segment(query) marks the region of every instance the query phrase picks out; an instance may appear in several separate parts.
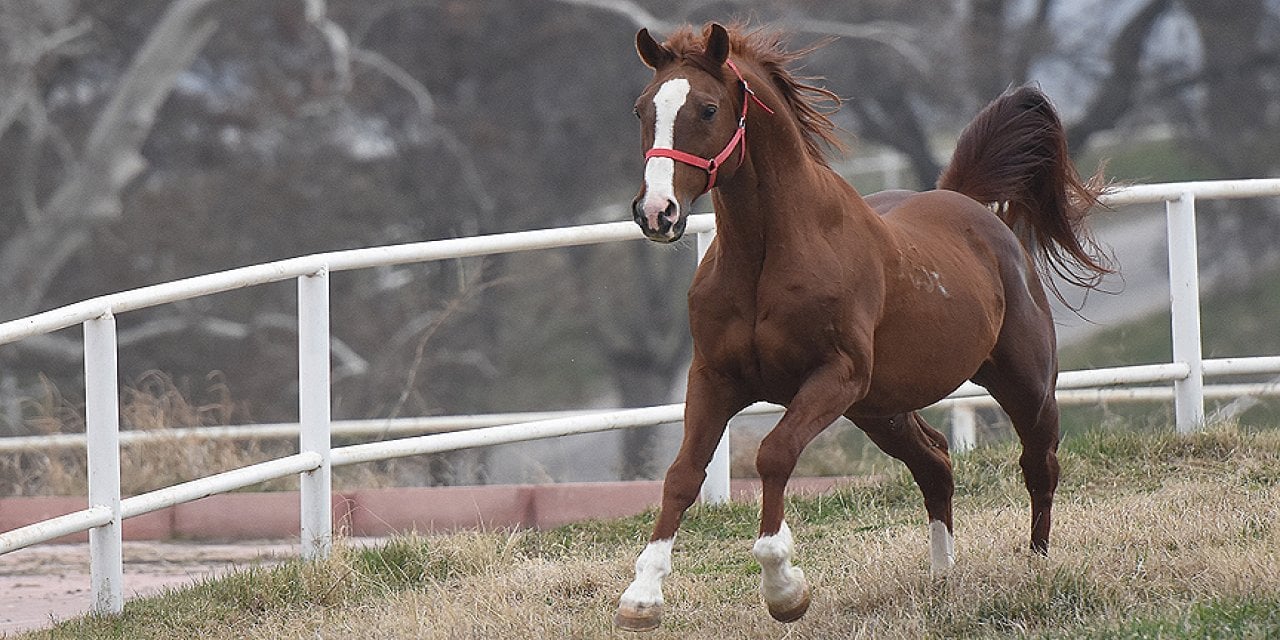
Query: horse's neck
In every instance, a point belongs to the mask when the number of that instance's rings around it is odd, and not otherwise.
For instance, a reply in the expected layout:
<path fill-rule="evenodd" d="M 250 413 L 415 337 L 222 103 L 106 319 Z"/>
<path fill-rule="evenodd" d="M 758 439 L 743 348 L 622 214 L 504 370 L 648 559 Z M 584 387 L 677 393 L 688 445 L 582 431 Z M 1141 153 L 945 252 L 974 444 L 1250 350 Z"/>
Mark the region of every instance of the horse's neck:
<path fill-rule="evenodd" d="M 810 159 L 797 139 L 794 147 L 797 154 L 767 155 L 767 150 L 778 150 L 777 146 L 752 148 L 752 161 L 743 167 L 744 171 L 719 189 L 714 199 L 717 225 L 717 242 L 721 252 L 733 258 L 736 263 L 755 266 L 757 276 L 766 256 L 785 259 L 793 252 L 798 257 L 810 250 L 815 239 L 833 232 L 835 227 L 846 227 L 851 224 L 873 226 L 879 224 L 878 218 L 857 192 L 828 168 Z"/>

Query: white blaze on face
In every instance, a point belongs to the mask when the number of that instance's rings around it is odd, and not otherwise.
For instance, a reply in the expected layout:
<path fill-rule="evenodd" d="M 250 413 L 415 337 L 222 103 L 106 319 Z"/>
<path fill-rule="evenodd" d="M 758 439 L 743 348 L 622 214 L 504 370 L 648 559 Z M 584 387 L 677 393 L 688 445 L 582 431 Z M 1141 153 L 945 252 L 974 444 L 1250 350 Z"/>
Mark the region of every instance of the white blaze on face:
<path fill-rule="evenodd" d="M 674 128 L 677 113 L 684 104 L 690 89 L 689 81 L 684 78 L 675 78 L 664 83 L 654 96 L 656 116 L 653 148 L 674 149 Z M 646 213 L 663 211 L 669 202 L 677 202 L 674 192 L 674 181 L 675 161 L 669 158 L 654 157 L 647 160 L 644 173 L 645 187 L 645 196 L 644 205 Z"/>

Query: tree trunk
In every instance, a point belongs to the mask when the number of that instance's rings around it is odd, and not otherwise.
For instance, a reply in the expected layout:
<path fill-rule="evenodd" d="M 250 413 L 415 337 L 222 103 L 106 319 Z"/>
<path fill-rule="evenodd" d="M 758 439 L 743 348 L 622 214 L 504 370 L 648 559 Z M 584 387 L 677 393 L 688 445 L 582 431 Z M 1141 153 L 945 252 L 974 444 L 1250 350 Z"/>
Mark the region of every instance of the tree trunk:
<path fill-rule="evenodd" d="M 190 63 L 219 24 L 210 7 L 221 0 L 182 0 L 171 5 L 135 57 L 116 90 L 96 120 L 82 154 L 44 208 L 43 214 L 0 244 L 0 296 L 5 301 L 0 319 L 10 319 L 30 314 L 40 307 L 51 283 L 63 265 L 89 241 L 95 225 L 119 218 L 121 209 L 120 197 L 124 188 L 147 166 L 140 152 L 158 111 L 170 93 L 177 77 Z"/>

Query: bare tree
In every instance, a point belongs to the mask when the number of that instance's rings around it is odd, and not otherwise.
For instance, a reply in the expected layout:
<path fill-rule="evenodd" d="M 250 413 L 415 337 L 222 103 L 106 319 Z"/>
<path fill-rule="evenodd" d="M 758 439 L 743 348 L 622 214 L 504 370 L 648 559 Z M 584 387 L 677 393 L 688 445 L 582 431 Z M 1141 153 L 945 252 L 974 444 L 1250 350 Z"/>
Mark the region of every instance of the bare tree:
<path fill-rule="evenodd" d="M 1098 81 L 1083 115 L 1068 125 L 1068 145 L 1075 151 L 1082 150 L 1092 135 L 1115 127 L 1119 121 L 1137 107 L 1141 96 L 1142 63 L 1149 38 L 1156 24 L 1170 9 L 1173 4 L 1172 0 L 1149 0 L 1135 13 L 1114 38 L 1108 48 L 1106 62 L 1109 71 Z"/>
<path fill-rule="evenodd" d="M 1253 177 L 1272 174 L 1280 168 L 1280 132 L 1273 107 L 1280 98 L 1280 47 L 1275 38 L 1280 19 L 1270 14 L 1265 0 L 1244 0 L 1233 2 L 1206 0 L 1181 3 L 1194 22 L 1203 51 L 1203 61 L 1194 75 L 1173 84 L 1197 107 L 1190 111 L 1195 114 L 1189 128 L 1196 155 L 1226 177 Z M 1273 201 L 1249 200 L 1222 207 L 1222 203 L 1206 203 L 1214 213 L 1204 217 L 1208 228 L 1206 253 L 1222 257 L 1215 262 L 1245 276 L 1262 265 L 1273 264 L 1280 255 L 1275 239 L 1280 232 L 1280 219 Z M 1185 90 L 1192 87 L 1199 89 L 1199 100 Z M 1247 283 L 1247 276 L 1234 280 Z"/>
<path fill-rule="evenodd" d="M 135 58 L 96 119 L 78 156 L 67 158 L 64 176 L 45 205 L 36 204 L 33 197 L 27 197 L 25 223 L 0 243 L 0 295 L 5 301 L 4 318 L 26 315 L 39 307 L 55 275 L 89 239 L 93 226 L 119 218 L 121 213 L 120 192 L 145 169 L 145 161 L 139 151 L 176 79 L 196 55 L 218 25 L 217 13 L 212 10 L 218 0 L 181 0 L 171 5 Z M 35 125 L 27 129 L 44 138 L 31 141 L 32 148 L 60 137 L 42 112 L 44 107 L 31 82 L 20 82 L 18 94 L 8 97 L 13 106 L 3 111 L 25 111 L 27 119 Z M 86 30 L 82 21 L 58 27 L 42 39 L 28 62 L 32 67 L 72 43 Z M 57 10 L 48 8 L 41 11 L 47 19 Z M 35 188 L 27 185 L 23 191 L 29 195 Z"/>
<path fill-rule="evenodd" d="M 1086 89 L 1071 130 L 1077 152 L 1095 134 L 1139 117 L 1172 119 L 1205 144 L 1198 153 L 1226 174 L 1277 166 L 1274 118 L 1277 19 L 1273 1 L 1146 0 L 1097 5 L 1117 18 L 1094 48 L 1070 40 L 1068 2 L 1002 0 L 809 2 L 606 0 L 435 2 L 424 0 L 135 1 L 9 0 L 0 6 L 0 313 L 5 318 L 94 295 L 250 263 L 325 250 L 628 218 L 625 205 L 600 213 L 600 203 L 627 201 L 643 164 L 630 104 L 649 76 L 632 51 L 635 29 L 752 15 L 756 25 L 790 28 L 797 48 L 833 35 L 837 39 L 807 58 L 805 68 L 847 99 L 837 119 L 855 134 L 906 154 L 919 187 L 932 185 L 943 157 L 936 146 L 1005 86 L 1034 79 L 1048 65 L 1072 64 Z M 336 417 L 582 406 L 609 396 L 632 406 L 666 401 L 689 355 L 682 297 L 694 260 L 666 249 L 640 244 L 544 255 L 405 266 L 338 275 L 333 278 Z M 150 368 L 199 379 L 216 368 L 256 420 L 293 419 L 293 293 L 285 287 L 263 287 L 122 316 L 122 373 L 126 379 Z M 80 369 L 77 336 L 61 334 L 2 348 L 0 393 L 17 396 L 44 372 L 74 396 Z M 1151 65 L 1153 35 L 1172 20 L 1191 25 L 1204 42 L 1203 58 L 1164 68 Z M 654 461 L 640 456 L 624 465 L 627 477 L 651 475 Z M 568 309 L 554 327 L 540 318 Z M 650 448 L 639 433 L 630 449 Z"/>

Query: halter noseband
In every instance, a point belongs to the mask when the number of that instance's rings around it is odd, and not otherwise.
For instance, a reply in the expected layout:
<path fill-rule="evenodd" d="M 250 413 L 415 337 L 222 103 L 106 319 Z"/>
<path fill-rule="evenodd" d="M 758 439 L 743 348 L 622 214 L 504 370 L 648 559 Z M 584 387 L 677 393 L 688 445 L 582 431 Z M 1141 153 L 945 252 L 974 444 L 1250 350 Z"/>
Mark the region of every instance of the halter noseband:
<path fill-rule="evenodd" d="M 740 165 L 745 156 L 746 148 L 743 142 L 745 137 L 746 119 L 749 104 L 752 100 L 768 113 L 773 115 L 773 111 L 758 98 L 732 60 L 726 59 L 725 63 L 734 72 L 742 86 L 743 92 L 742 108 L 736 132 L 723 150 L 714 157 L 709 159 L 671 148 L 652 148 L 644 154 L 646 159 L 658 157 L 670 159 L 702 169 L 708 173 L 708 182 L 702 193 L 709 191 L 714 187 L 719 167 L 733 154 L 736 147 L 742 144 L 741 154 L 738 161 Z"/>

